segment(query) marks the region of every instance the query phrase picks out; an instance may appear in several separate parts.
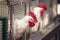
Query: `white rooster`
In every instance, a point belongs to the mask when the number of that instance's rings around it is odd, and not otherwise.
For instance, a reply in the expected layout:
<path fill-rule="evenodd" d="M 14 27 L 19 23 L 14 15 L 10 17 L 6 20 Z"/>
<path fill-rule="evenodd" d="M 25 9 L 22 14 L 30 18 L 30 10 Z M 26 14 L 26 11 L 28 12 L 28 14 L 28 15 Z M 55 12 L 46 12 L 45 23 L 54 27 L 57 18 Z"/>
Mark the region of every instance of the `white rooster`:
<path fill-rule="evenodd" d="M 39 23 L 41 18 L 44 14 L 43 12 L 47 10 L 47 8 L 45 4 L 38 4 L 38 7 L 35 7 L 32 12 L 31 10 L 28 15 L 27 15 L 23 18 L 19 20 L 20 19 L 16 19 L 14 22 L 14 28 L 13 26 L 14 30 L 14 38 L 20 38 L 25 31 L 28 27 L 28 26 L 32 28 L 36 28 L 35 27 L 37 28 L 38 24 Z M 41 26 L 41 28 L 42 28 L 42 27 Z"/>

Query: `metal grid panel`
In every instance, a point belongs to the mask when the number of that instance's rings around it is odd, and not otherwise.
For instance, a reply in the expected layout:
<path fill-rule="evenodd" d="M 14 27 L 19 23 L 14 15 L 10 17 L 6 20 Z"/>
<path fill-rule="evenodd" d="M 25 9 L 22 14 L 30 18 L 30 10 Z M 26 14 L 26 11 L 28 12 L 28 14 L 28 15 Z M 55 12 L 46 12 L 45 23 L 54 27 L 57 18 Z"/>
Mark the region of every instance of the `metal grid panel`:
<path fill-rule="evenodd" d="M 6 2 L 2 1 L 0 1 L 0 16 L 9 17 L 8 10 L 8 5 L 7 7 Z"/>
<path fill-rule="evenodd" d="M 9 12 L 8 7 L 9 6 L 7 6 L 5 1 L 0 1 L 0 17 L 7 17 L 5 18 L 9 19 L 9 15 L 10 16 L 8 12 Z M 7 39 L 9 39 L 8 36 L 9 38 L 8 31 L 9 33 L 8 28 L 8 22 L 6 22 L 6 26 L 7 30 L 6 28 L 7 34 Z M 1 24 L 2 21 L 0 19 L 0 32 L 3 30 L 2 27 L 2 22 Z M 2 34 L 1 32 L 0 35 L 1 35 L 0 37 L 3 36 L 1 34 Z M 3 39 L 1 38 L 0 39 L 1 40 Z"/>
<path fill-rule="evenodd" d="M 25 9 L 24 6 L 18 3 L 15 5 L 13 5 L 14 9 L 13 10 L 14 18 L 17 19 L 15 18 L 19 19 L 23 17 L 24 17 L 25 13 L 24 14 Z"/>
<path fill-rule="evenodd" d="M 0 21 L 0 40 L 2 40 L 2 21 Z"/>

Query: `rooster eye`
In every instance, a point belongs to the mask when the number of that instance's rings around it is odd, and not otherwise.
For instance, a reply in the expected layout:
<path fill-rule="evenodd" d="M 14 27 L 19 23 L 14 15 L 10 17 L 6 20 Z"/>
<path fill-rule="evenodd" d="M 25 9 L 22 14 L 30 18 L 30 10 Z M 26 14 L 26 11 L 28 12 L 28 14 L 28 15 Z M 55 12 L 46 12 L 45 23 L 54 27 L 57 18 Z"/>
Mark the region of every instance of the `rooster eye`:
<path fill-rule="evenodd" d="M 34 20 L 30 18 L 29 20 L 31 21 Z"/>

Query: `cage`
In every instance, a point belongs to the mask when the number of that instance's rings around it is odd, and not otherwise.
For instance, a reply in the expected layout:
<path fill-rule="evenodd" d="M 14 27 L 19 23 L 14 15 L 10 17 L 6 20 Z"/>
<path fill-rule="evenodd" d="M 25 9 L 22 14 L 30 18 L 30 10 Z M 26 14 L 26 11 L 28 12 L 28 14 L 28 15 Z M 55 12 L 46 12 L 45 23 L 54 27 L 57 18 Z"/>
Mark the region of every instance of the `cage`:
<path fill-rule="evenodd" d="M 45 3 L 43 4 L 47 5 L 47 9 L 49 9 L 45 12 L 44 16 L 41 21 L 39 25 L 37 25 L 33 28 L 32 29 L 30 28 L 26 29 L 29 30 L 29 34 L 31 34 L 30 36 L 30 38 L 32 34 L 34 36 L 37 32 L 40 32 L 41 28 L 40 28 L 41 26 L 43 31 L 44 29 L 44 28 L 48 27 L 49 24 L 52 23 L 53 19 L 57 14 L 57 10 L 56 12 L 57 8 L 57 5 L 56 7 L 57 3 L 57 0 L 46 0 L 48 1 L 44 0 L 33 0 L 35 1 L 29 0 L 17 0 L 19 1 L 15 0 L 17 1 L 14 0 L 12 1 L 10 1 L 9 12 L 10 10 L 10 21 L 11 25 L 10 23 L 11 28 L 10 26 L 11 30 L 10 28 L 11 32 L 11 37 L 13 35 L 12 39 L 17 40 L 19 40 L 19 38 L 15 39 L 14 35 L 12 34 L 15 33 L 14 30 L 14 25 L 13 24 L 15 19 L 20 19 L 24 17 L 24 16 L 28 14 L 29 11 L 33 10 L 33 8 L 37 7 L 37 4 L 40 3 Z M 27 40 L 26 36 L 27 37 L 26 35 L 28 34 L 26 32 L 28 31 L 25 31 L 23 37 L 22 35 L 23 39 L 21 40 Z M 52 3 L 51 4 L 51 2 L 52 2 Z M 26 34 L 25 35 L 25 33 L 26 33 Z"/>
<path fill-rule="evenodd" d="M 15 19 L 18 19 L 19 20 L 24 17 L 28 14 L 28 12 L 33 10 L 33 8 L 37 7 L 37 4 L 40 3 L 44 3 L 47 7 L 48 10 L 47 10 L 42 18 L 42 19 L 41 23 L 40 23 L 33 28 L 29 28 L 29 27 L 26 29 L 27 30 L 22 33 L 24 35 L 20 36 L 23 37 L 19 40 L 27 40 L 29 39 L 33 40 L 31 38 L 31 36 L 35 36 L 39 31 L 40 33 L 40 29 L 42 29 L 39 27 L 43 27 L 42 30 L 45 30 L 43 29 L 49 26 L 47 25 L 50 25 L 53 21 L 53 19 L 56 15 L 57 17 L 57 0 L 46 0 L 48 1 L 44 0 L 7 0 L 5 1 L 1 1 L 0 4 L 0 16 L 3 16 L 7 18 L 8 20 L 8 29 L 9 39 L 7 40 L 18 40 L 20 39 L 18 38 L 16 39 L 16 36 L 15 38 L 13 34 L 16 32 L 14 32 L 15 30 L 14 31 L 15 26 L 14 28 L 15 24 L 14 26 Z M 19 35 L 21 35 L 20 33 Z"/>

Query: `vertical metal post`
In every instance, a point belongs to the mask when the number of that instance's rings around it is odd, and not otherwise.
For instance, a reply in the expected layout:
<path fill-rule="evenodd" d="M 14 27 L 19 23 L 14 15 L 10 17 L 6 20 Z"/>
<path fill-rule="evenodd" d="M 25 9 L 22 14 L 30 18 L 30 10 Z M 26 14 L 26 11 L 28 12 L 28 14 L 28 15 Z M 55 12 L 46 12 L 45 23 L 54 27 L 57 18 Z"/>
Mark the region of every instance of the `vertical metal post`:
<path fill-rule="evenodd" d="M 29 0 L 29 11 L 31 11 L 31 0 Z M 31 40 L 31 36 L 32 34 L 30 26 L 29 29 L 30 36 L 29 40 Z"/>
<path fill-rule="evenodd" d="M 24 6 L 25 4 L 25 16 L 26 14 L 27 8 L 27 4 L 25 2 Z"/>
<path fill-rule="evenodd" d="M 29 0 L 29 11 L 32 9 L 30 8 L 31 6 L 31 0 Z"/>
<path fill-rule="evenodd" d="M 24 13 L 25 11 L 24 17 L 27 13 L 27 4 L 26 3 L 28 2 L 23 2 L 24 8 Z M 27 34 L 25 29 L 24 39 L 22 40 L 27 40 L 26 37 L 27 39 Z"/>
<path fill-rule="evenodd" d="M 27 2 L 22 2 L 24 6 L 24 11 L 26 16 L 27 10 Z"/>
<path fill-rule="evenodd" d="M 10 35 L 11 39 L 12 40 L 14 40 L 13 35 L 13 8 L 14 8 L 11 4 L 10 7 L 10 33 L 11 37 Z"/>
<path fill-rule="evenodd" d="M 32 40 L 31 39 L 32 32 L 30 27 L 29 27 L 30 39 L 28 40 Z M 29 11 L 31 11 L 31 1 L 33 0 L 29 0 Z"/>
<path fill-rule="evenodd" d="M 37 33 L 40 29 L 40 23 L 39 23 Z"/>

